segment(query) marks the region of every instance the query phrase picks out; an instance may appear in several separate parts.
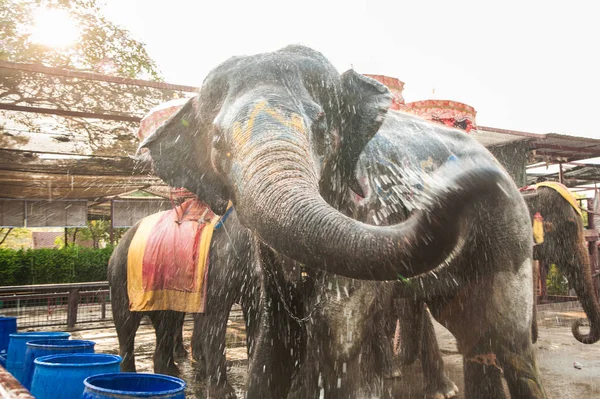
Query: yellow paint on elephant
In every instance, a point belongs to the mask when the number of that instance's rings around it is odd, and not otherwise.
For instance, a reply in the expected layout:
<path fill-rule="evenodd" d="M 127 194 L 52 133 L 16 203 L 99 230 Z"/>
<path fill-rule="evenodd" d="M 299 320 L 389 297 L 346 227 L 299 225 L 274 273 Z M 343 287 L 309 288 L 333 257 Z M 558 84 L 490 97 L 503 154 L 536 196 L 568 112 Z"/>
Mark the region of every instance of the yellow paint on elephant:
<path fill-rule="evenodd" d="M 540 213 L 538 212 L 534 215 L 533 220 L 533 229 L 534 243 L 536 244 L 540 244 L 544 242 L 544 224 L 543 219 Z"/>
<path fill-rule="evenodd" d="M 580 208 L 574 195 L 569 191 L 567 187 L 560 183 L 556 182 L 542 182 L 535 185 L 536 188 L 541 187 L 547 187 L 553 189 L 559 193 L 564 199 L 568 201 L 570 205 L 574 208 L 579 215 L 582 216 L 582 213 Z"/>
<path fill-rule="evenodd" d="M 143 268 L 143 262 L 148 240 L 154 228 L 161 219 L 170 210 L 151 215 L 142 220 L 131 242 L 128 253 L 128 265 L 127 269 L 128 279 L 128 293 L 131 311 L 146 311 L 169 310 L 190 313 L 203 313 L 206 305 L 206 275 L 213 231 L 220 219 L 218 216 L 207 222 L 203 229 L 198 246 L 198 252 L 195 291 L 181 291 L 173 289 L 149 290 L 144 289 Z"/>
<path fill-rule="evenodd" d="M 302 132 L 306 131 L 306 128 L 304 120 L 300 114 L 292 113 L 290 117 L 284 116 L 281 112 L 274 108 L 270 107 L 266 101 L 262 101 L 257 103 L 256 103 L 246 123 L 243 125 L 239 122 L 235 122 L 232 127 L 233 138 L 234 142 L 237 146 L 244 146 L 248 143 L 254 128 L 256 118 L 263 112 L 267 114 L 284 126 L 293 130 Z"/>

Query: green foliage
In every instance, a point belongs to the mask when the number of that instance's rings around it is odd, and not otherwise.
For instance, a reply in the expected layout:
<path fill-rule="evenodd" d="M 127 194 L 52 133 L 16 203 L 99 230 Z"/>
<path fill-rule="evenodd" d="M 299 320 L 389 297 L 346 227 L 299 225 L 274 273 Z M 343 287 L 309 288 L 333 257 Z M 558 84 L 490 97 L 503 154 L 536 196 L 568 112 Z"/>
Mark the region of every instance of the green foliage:
<path fill-rule="evenodd" d="M 32 236 L 31 230 L 24 228 L 0 228 L 0 241 L 5 240 L 0 244 L 0 248 L 12 248 L 29 247 L 31 246 Z"/>
<path fill-rule="evenodd" d="M 587 210 L 582 212 L 583 226 L 588 226 L 588 214 Z M 587 197 L 585 194 L 573 193 L 576 198 L 581 198 L 586 199 Z M 587 209 L 587 200 L 583 202 L 578 201 L 578 204 L 582 205 L 582 208 Z"/>
<path fill-rule="evenodd" d="M 0 286 L 16 285 L 62 283 L 104 281 L 107 277 L 107 268 L 108 262 L 113 250 L 113 246 L 102 249 L 95 249 L 76 246 L 69 246 L 59 249 L 30 249 L 24 250 L 0 249 Z"/>
<path fill-rule="evenodd" d="M 555 264 L 552 264 L 549 269 L 546 279 L 547 285 L 547 291 L 549 295 L 568 295 L 568 281 L 562 273 Z"/>
<path fill-rule="evenodd" d="M 97 0 L 0 0 L 0 20 L 2 24 L 0 31 L 0 60 L 22 63 L 42 64 L 51 67 L 73 69 L 122 77 L 162 80 L 156 64 L 148 54 L 144 44 L 133 39 L 128 31 L 106 19 L 102 14 L 102 8 Z M 176 92 L 136 86 L 110 83 L 16 70 L 3 69 L 0 73 L 0 100 L 4 103 L 23 106 L 36 106 L 70 110 L 142 116 L 154 106 L 178 96 Z M 54 116 L 40 116 L 35 114 L 0 111 L 0 148 L 18 148 L 30 142 L 31 132 L 49 134 L 49 139 L 61 145 L 65 152 L 101 155 L 123 155 L 134 152 L 137 144 L 134 133 L 138 126 L 136 122 L 122 122 L 76 117 Z M 66 12 L 77 25 L 79 34 L 75 42 L 68 46 L 57 48 L 34 42 L 32 33 L 36 13 L 41 9 L 56 9 Z"/>

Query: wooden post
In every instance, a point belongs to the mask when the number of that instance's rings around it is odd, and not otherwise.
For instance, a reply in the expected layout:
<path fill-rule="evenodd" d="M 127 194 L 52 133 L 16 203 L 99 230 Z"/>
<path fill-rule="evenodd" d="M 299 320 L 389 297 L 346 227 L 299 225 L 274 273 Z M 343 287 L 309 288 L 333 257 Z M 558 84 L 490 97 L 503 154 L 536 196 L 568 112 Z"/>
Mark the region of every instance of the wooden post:
<path fill-rule="evenodd" d="M 67 318 L 67 328 L 73 328 L 77 321 L 77 315 L 79 299 L 79 288 L 75 288 L 70 290 L 68 295 Z"/>
<path fill-rule="evenodd" d="M 564 184 L 564 178 L 563 163 L 561 162 L 559 162 L 559 183 Z"/>
<path fill-rule="evenodd" d="M 547 274 L 547 266 L 544 261 L 539 261 L 539 271 L 541 290 L 540 296 L 541 300 L 541 302 L 544 302 L 547 298 L 547 280 L 546 282 Z"/>
<path fill-rule="evenodd" d="M 590 264 L 592 273 L 592 277 L 593 276 L 600 272 L 600 263 L 598 247 L 598 241 L 588 241 L 588 249 L 590 257 Z M 587 205 L 587 209 L 593 213 L 588 213 L 588 229 L 592 231 L 597 230 L 600 226 L 595 226 L 595 216 L 593 212 L 598 210 L 593 209 L 593 199 L 591 202 L 588 198 Z M 598 276 L 593 279 L 593 281 L 597 295 L 600 297 L 600 277 Z M 596 190 L 595 196 L 600 195 Z"/>
<path fill-rule="evenodd" d="M 115 200 L 111 199 L 110 214 L 110 225 L 109 229 L 110 239 L 109 238 L 111 247 L 113 244 L 114 246 L 114 226 L 113 228 L 114 220 L 114 201 Z"/>
<path fill-rule="evenodd" d="M 101 309 L 101 320 L 105 320 L 106 318 L 106 294 L 102 293 L 100 297 Z"/>
<path fill-rule="evenodd" d="M 65 226 L 64 231 L 64 246 L 66 247 L 68 244 L 68 236 L 67 229 Z"/>

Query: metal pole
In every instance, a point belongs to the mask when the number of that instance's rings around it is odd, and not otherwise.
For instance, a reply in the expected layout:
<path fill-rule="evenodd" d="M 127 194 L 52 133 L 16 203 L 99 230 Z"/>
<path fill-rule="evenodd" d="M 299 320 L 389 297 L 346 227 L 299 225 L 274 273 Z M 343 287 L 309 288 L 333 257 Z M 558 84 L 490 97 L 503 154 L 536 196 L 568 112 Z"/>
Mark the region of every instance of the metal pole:
<path fill-rule="evenodd" d="M 111 199 L 110 216 L 110 225 L 109 229 L 110 239 L 110 244 L 111 246 L 114 245 L 114 226 L 113 228 L 114 222 L 114 201 L 115 200 Z"/>

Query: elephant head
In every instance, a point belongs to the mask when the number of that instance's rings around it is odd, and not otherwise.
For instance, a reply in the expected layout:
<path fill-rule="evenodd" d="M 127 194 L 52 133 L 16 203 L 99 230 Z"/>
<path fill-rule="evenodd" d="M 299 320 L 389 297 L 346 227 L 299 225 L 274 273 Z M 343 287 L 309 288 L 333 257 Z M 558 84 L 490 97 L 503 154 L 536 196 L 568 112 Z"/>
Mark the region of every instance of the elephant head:
<path fill-rule="evenodd" d="M 430 194 L 435 200 L 429 209 L 416 212 L 402 224 L 384 227 L 371 226 L 347 217 L 331 204 L 336 182 L 352 181 L 355 164 L 363 148 L 383 122 L 392 98 L 388 89 L 376 81 L 351 71 L 340 75 L 323 55 L 306 47 L 290 46 L 276 52 L 229 59 L 209 73 L 198 94 L 140 145 L 149 150 L 157 174 L 171 185 L 184 187 L 200 196 L 218 213 L 222 213 L 229 200 L 233 202 L 241 222 L 273 249 L 300 262 L 336 274 L 359 279 L 389 280 L 421 274 L 436 267 L 452 254 L 467 226 L 462 211 L 477 199 L 477 195 L 496 189 L 498 181 L 504 176 L 500 170 L 487 168 L 469 169 L 455 176 L 446 187 Z"/>
<path fill-rule="evenodd" d="M 538 187 L 535 193 L 523 195 L 532 216 L 536 213 L 540 213 L 544 222 L 544 242 L 534 247 L 534 258 L 543 261 L 548 265 L 554 263 L 563 272 L 574 289 L 591 325 L 589 333 L 585 335 L 579 331 L 582 324 L 580 319 L 574 323 L 572 329 L 574 337 L 582 343 L 591 344 L 600 340 L 600 304 L 595 292 L 589 255 L 584 236 L 583 220 L 577 210 L 556 189 L 549 187 Z"/>

